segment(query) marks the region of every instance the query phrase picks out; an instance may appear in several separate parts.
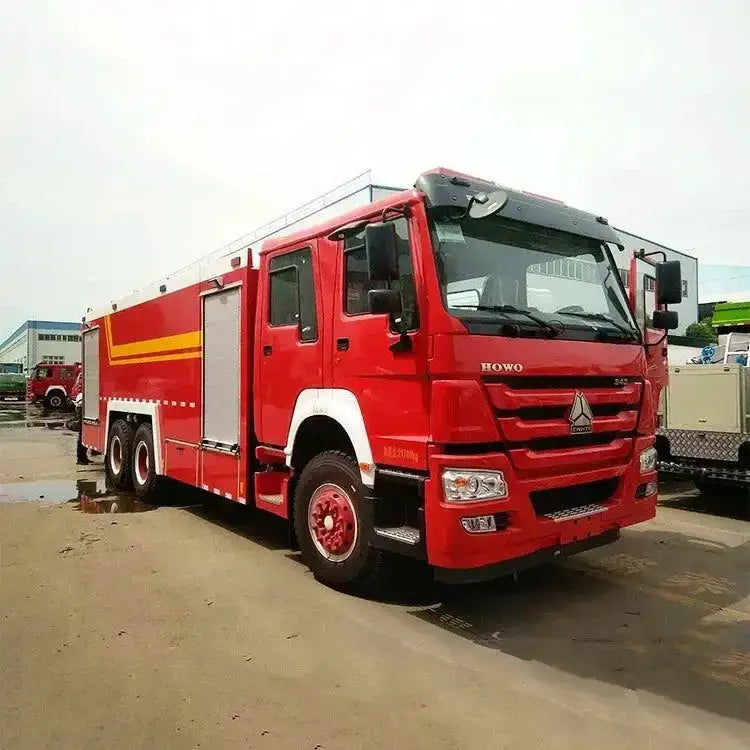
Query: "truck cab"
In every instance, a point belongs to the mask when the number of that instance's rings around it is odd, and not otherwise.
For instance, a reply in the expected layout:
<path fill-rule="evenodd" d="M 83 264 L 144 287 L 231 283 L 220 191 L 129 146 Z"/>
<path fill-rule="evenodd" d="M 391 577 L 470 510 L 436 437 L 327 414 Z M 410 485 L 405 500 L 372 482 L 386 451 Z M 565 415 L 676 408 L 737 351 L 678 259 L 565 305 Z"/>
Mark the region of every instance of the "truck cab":
<path fill-rule="evenodd" d="M 81 370 L 81 363 L 67 364 L 52 364 L 40 363 L 31 370 L 27 384 L 27 398 L 30 403 L 42 403 L 53 409 L 59 409 L 68 403 L 72 393 L 75 382 Z"/>
<path fill-rule="evenodd" d="M 613 257 L 623 249 L 607 220 L 552 200 L 439 168 L 421 176 L 412 191 L 393 196 L 308 232 L 266 242 L 261 252 L 256 338 L 254 425 L 265 457 L 280 449 L 293 474 L 297 497 L 286 499 L 301 519 L 296 531 L 315 573 L 328 581 L 342 577 L 366 524 L 369 546 L 422 555 L 446 581 L 476 580 L 613 540 L 624 526 L 654 517 L 656 504 L 656 406 L 664 362 L 636 320 Z M 660 308 L 681 298 L 679 263 L 655 264 Z M 321 468 L 312 459 L 327 450 L 352 457 L 360 487 L 352 483 L 334 455 Z M 655 316 L 654 326 L 675 327 L 675 313 Z M 365 511 L 359 494 L 372 500 Z"/>

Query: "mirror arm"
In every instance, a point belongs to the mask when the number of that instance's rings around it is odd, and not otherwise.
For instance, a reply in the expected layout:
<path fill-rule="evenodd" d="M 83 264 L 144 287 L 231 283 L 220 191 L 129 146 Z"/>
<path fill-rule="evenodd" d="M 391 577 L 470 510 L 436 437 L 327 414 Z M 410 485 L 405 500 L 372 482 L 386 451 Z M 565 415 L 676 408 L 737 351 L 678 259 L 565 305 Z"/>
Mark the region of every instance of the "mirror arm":
<path fill-rule="evenodd" d="M 390 316 L 399 335 L 399 339 L 388 347 L 393 353 L 400 353 L 407 352 L 412 350 L 412 341 L 408 334 L 407 324 L 404 316 L 404 312 L 402 310 L 400 319 L 396 325 L 395 320 L 395 315 Z"/>
<path fill-rule="evenodd" d="M 412 350 L 412 341 L 407 332 L 401 330 L 399 339 L 389 346 L 390 352 L 399 353 L 408 352 Z"/>
<path fill-rule="evenodd" d="M 644 248 L 639 249 L 633 253 L 636 258 L 643 259 L 656 255 L 660 255 L 663 261 L 667 263 L 667 257 L 665 252 L 660 250 L 650 252 L 646 253 Z"/>
<path fill-rule="evenodd" d="M 381 222 L 385 223 L 389 214 L 395 218 L 402 216 L 409 219 L 412 213 L 411 208 L 407 205 L 403 205 L 401 206 L 391 206 L 384 208 L 381 214 Z"/>

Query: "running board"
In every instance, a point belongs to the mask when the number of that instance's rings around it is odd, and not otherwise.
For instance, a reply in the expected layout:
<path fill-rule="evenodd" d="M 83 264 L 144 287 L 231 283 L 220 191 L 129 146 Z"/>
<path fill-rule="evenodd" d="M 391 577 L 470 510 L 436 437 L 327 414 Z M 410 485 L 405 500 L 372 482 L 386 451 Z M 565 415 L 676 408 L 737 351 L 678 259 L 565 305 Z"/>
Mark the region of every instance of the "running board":
<path fill-rule="evenodd" d="M 419 529 L 408 526 L 399 526 L 395 527 L 374 527 L 375 537 L 372 545 L 383 550 L 424 560 L 425 554 L 423 542 Z"/>
<path fill-rule="evenodd" d="M 375 533 L 379 536 L 384 537 L 407 544 L 414 546 L 418 544 L 420 540 L 420 534 L 418 529 L 406 526 L 397 527 L 375 528 Z"/>
<path fill-rule="evenodd" d="M 608 508 L 606 506 L 598 504 L 589 504 L 582 506 L 543 514 L 544 518 L 550 519 L 556 522 L 561 522 L 579 518 L 605 512 Z"/>

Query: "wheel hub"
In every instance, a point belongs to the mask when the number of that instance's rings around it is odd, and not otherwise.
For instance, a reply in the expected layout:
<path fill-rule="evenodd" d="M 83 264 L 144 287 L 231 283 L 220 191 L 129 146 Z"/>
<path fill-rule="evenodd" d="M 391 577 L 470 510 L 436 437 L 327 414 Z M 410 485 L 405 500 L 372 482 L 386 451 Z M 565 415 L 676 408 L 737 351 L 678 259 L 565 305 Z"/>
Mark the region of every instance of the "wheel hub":
<path fill-rule="evenodd" d="M 353 506 L 350 498 L 340 487 L 333 485 L 324 485 L 315 492 L 310 503 L 308 521 L 313 538 L 319 551 L 330 560 L 339 561 L 348 557 L 355 545 L 357 534 L 357 524 Z"/>

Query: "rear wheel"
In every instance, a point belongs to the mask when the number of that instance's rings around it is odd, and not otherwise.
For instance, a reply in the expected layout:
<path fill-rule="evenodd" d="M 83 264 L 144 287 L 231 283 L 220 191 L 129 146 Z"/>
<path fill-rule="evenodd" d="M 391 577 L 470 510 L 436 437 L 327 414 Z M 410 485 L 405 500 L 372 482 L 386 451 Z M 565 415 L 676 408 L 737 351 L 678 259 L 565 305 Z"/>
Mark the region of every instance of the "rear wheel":
<path fill-rule="evenodd" d="M 390 562 L 381 552 L 370 547 L 373 533 L 373 502 L 367 498 L 356 462 L 349 455 L 336 451 L 328 451 L 313 458 L 302 471 L 295 493 L 294 506 L 294 519 L 295 531 L 303 557 L 317 580 L 336 588 L 359 588 L 371 591 L 381 589 L 389 580 Z"/>
<path fill-rule="evenodd" d="M 154 450 L 153 433 L 151 425 L 143 422 L 138 428 L 135 434 L 131 465 L 132 473 L 133 489 L 139 498 L 145 500 L 150 498 L 154 495 L 157 485 L 157 477 L 154 456 Z"/>
<path fill-rule="evenodd" d="M 107 476 L 110 483 L 115 489 L 129 489 L 131 485 L 131 455 L 134 433 L 132 425 L 123 420 L 116 420 L 111 428 L 107 447 L 105 464 Z"/>

